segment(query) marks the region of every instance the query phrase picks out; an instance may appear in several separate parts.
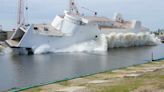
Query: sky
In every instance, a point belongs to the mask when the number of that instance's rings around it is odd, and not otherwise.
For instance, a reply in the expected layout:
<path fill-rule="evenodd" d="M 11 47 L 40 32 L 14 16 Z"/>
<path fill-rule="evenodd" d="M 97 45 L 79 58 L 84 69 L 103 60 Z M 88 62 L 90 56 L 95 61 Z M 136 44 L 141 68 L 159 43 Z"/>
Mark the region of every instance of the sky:
<path fill-rule="evenodd" d="M 117 13 L 121 13 L 125 19 L 132 20 L 138 20 L 142 21 L 142 24 L 147 27 L 151 29 L 153 31 L 158 29 L 159 28 L 164 28 L 164 0 L 76 0 L 78 6 L 81 7 L 85 7 L 90 9 L 94 11 L 97 11 L 99 16 L 103 16 L 111 18 L 113 18 L 113 14 L 117 12 Z M 29 9 L 26 13 L 26 19 L 28 23 L 51 23 L 56 14 L 62 15 L 64 10 L 68 9 L 68 4 L 69 0 L 25 0 L 26 4 L 29 8 Z M 17 11 L 17 4 L 18 0 L 0 0 L 0 7 L 1 5 L 0 12 L 0 25 L 2 25 L 4 30 L 11 30 L 16 27 Z M 90 12 L 86 11 L 84 12 L 91 14 Z"/>

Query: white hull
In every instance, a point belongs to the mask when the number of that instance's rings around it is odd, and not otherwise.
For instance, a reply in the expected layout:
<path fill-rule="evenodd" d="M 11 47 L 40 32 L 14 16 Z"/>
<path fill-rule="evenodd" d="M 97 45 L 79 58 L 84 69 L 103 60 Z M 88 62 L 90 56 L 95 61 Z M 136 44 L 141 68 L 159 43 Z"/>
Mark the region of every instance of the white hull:
<path fill-rule="evenodd" d="M 37 33 L 36 33 L 32 30 L 28 30 L 31 31 L 31 32 L 26 33 L 24 37 L 22 39 L 18 45 L 18 47 L 22 47 L 35 49 L 36 48 L 42 45 L 48 44 L 48 45 L 52 46 L 57 49 L 65 47 L 71 45 L 71 44 L 80 43 L 80 42 L 92 39 L 96 39 L 95 37 L 99 35 L 100 34 L 99 30 L 95 29 L 97 28 L 91 27 L 79 27 L 81 26 L 77 27 L 76 30 L 75 28 L 76 32 L 71 34 L 66 34 L 63 36 L 49 36 L 41 35 Z M 91 30 L 89 32 L 85 32 L 86 30 L 87 29 Z"/>

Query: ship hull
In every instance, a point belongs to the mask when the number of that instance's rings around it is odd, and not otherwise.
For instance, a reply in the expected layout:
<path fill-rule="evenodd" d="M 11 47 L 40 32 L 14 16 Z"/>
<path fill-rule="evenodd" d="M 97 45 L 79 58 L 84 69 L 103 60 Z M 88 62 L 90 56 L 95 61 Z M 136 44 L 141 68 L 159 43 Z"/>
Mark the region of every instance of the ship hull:
<path fill-rule="evenodd" d="M 46 35 L 38 33 L 34 30 L 32 29 L 35 27 L 31 26 L 28 30 L 21 29 L 23 28 L 18 29 L 12 37 L 11 39 L 7 40 L 6 41 L 6 42 L 10 47 L 14 49 L 15 52 L 20 52 L 21 55 L 23 51 L 24 52 L 26 51 L 28 52 L 24 54 L 33 54 L 35 50 L 41 46 L 46 45 L 47 45 L 54 49 L 58 49 L 73 45 L 84 41 L 96 39 L 100 36 L 101 33 L 100 32 L 95 25 L 91 25 L 87 26 L 80 26 L 74 29 L 75 32 L 71 34 L 63 34 L 62 36 L 54 35 Z M 21 51 L 16 51 L 19 49 Z M 15 38 L 19 38 L 19 40 L 17 39 Z M 19 35 L 19 36 L 17 35 L 18 33 Z"/>

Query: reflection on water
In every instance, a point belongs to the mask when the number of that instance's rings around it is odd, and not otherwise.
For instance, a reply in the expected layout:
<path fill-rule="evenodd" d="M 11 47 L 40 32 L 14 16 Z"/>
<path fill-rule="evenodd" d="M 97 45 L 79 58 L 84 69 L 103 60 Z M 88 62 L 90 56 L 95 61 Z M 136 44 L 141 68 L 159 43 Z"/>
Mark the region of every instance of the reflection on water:
<path fill-rule="evenodd" d="M 70 78 L 79 76 L 84 75 L 96 73 L 104 71 L 118 68 L 147 62 L 151 59 L 151 55 L 153 51 L 155 59 L 164 57 L 164 44 L 157 46 L 133 47 L 134 48 L 127 48 L 111 49 L 110 48 L 108 52 L 104 52 L 84 53 L 86 52 L 80 53 L 63 53 L 47 54 L 39 55 L 25 56 L 27 55 L 22 56 L 14 55 L 15 56 L 4 55 L 0 55 L 0 91 L 15 87 L 23 87 L 32 85 L 36 85 L 42 83 L 46 83 L 64 79 L 66 78 Z"/>

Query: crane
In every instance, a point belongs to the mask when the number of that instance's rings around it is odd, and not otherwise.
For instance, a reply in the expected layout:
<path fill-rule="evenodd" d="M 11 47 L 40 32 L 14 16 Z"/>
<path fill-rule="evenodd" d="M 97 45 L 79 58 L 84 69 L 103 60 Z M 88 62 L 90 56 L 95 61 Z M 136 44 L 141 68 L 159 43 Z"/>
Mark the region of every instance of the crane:
<path fill-rule="evenodd" d="M 18 0 L 18 5 L 17 18 L 17 26 L 24 25 L 25 20 L 24 19 L 24 0 Z"/>
<path fill-rule="evenodd" d="M 18 0 L 18 5 L 17 18 L 17 26 L 21 26 L 25 25 L 25 18 L 26 20 L 25 15 L 25 9 L 27 12 L 28 8 L 25 3 L 25 0 Z M 26 2 L 27 2 L 27 1 L 26 0 Z"/>
<path fill-rule="evenodd" d="M 69 0 L 69 11 L 70 13 L 74 13 L 78 15 L 80 15 L 80 13 L 75 3 L 75 0 Z M 88 11 L 94 13 L 94 15 L 98 15 L 96 14 L 98 13 L 85 7 L 80 7 L 80 8 Z"/>
<path fill-rule="evenodd" d="M 94 15 L 97 15 L 97 12 L 92 10 L 85 7 L 81 7 L 81 8 L 90 12 L 94 13 Z"/>

